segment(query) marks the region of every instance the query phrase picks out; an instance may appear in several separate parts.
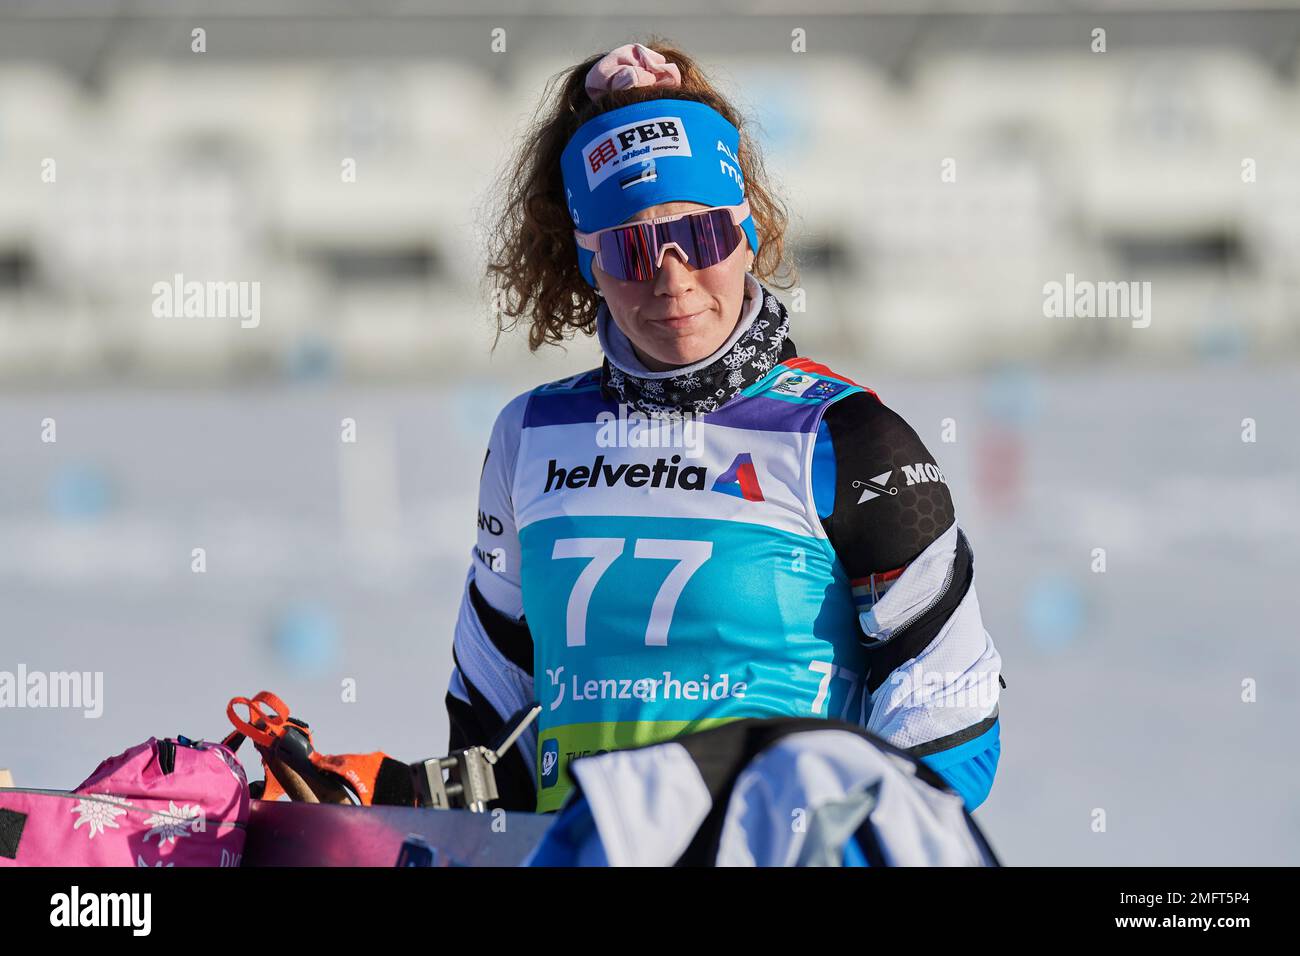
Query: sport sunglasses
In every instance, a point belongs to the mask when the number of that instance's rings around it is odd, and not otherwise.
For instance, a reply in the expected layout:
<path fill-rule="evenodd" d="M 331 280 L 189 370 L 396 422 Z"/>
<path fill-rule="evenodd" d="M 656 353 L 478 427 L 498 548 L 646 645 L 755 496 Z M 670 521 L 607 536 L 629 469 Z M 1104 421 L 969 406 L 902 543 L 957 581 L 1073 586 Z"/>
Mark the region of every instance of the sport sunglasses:
<path fill-rule="evenodd" d="M 697 269 L 707 268 L 725 260 L 734 252 L 744 235 L 739 225 L 751 214 L 747 199 L 735 206 L 723 206 L 617 225 L 589 233 L 574 230 L 578 246 L 595 253 L 595 264 L 616 279 L 624 281 L 643 281 L 653 279 L 661 267 L 665 251 L 675 247 L 687 263 Z"/>

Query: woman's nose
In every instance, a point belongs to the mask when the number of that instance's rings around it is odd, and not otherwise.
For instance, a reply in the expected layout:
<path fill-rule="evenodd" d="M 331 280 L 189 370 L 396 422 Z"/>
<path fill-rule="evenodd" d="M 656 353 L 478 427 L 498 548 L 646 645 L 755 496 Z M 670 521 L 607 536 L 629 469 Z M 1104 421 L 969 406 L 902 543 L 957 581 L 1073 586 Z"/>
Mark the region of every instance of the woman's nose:
<path fill-rule="evenodd" d="M 675 245 L 664 250 L 662 258 L 661 266 L 656 276 L 656 287 L 662 289 L 674 289 L 689 288 L 692 284 L 693 269 L 687 264 L 685 256 Z"/>

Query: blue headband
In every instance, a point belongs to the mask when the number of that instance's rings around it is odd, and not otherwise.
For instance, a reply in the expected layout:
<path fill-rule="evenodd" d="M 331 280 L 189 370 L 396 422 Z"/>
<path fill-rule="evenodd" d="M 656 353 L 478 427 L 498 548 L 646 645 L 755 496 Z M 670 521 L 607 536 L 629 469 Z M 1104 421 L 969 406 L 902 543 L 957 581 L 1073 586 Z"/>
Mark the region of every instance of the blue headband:
<path fill-rule="evenodd" d="M 743 177 L 738 159 L 739 135 L 737 128 L 709 106 L 692 99 L 655 99 L 608 111 L 589 120 L 574 133 L 561 156 L 561 168 L 568 204 L 575 228 L 586 233 L 620 224 L 648 207 L 675 201 L 690 201 L 712 206 L 738 205 L 744 198 Z M 578 247 L 579 266 L 587 283 L 597 286 L 592 271 L 593 252 Z M 752 252 L 757 253 L 759 245 L 751 215 L 741 223 Z"/>

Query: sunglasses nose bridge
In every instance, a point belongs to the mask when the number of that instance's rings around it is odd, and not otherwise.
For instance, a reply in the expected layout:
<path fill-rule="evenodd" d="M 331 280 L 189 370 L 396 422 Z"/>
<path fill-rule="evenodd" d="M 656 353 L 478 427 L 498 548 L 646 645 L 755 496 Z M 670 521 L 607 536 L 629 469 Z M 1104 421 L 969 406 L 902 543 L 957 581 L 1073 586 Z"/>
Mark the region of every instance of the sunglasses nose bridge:
<path fill-rule="evenodd" d="M 655 266 L 657 272 L 662 270 L 664 259 L 668 249 L 675 249 L 684 263 L 689 265 L 691 262 L 690 257 L 677 241 L 670 241 L 660 245 Z"/>

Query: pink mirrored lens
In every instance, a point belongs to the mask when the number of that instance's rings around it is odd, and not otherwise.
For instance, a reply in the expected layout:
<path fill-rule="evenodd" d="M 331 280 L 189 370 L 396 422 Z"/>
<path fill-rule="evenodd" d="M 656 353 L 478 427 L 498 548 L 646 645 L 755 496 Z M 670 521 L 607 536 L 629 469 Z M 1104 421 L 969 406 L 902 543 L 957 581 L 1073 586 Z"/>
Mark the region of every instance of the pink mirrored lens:
<path fill-rule="evenodd" d="M 664 223 L 654 224 L 631 224 L 602 234 L 600 238 L 600 269 L 623 281 L 644 281 L 654 278 L 660 250 L 669 243 L 675 243 L 682 249 L 693 268 L 708 268 L 727 259 L 740 243 L 741 231 L 732 221 L 730 210 L 723 209 L 704 211 Z"/>

